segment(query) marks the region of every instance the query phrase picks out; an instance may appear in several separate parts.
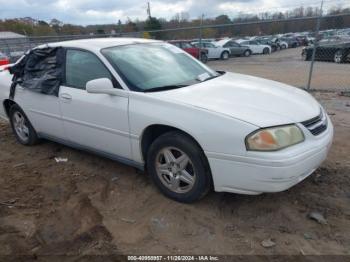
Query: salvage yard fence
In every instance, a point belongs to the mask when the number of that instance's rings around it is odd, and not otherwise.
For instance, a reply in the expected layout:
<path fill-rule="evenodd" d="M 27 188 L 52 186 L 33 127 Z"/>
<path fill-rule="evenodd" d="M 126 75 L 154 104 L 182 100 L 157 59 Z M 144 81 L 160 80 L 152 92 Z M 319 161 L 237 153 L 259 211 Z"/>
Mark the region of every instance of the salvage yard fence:
<path fill-rule="evenodd" d="M 203 20 L 198 26 L 173 28 L 157 30 L 119 33 L 115 34 L 66 35 L 13 38 L 0 38 L 0 52 L 6 54 L 12 62 L 22 55 L 26 51 L 39 45 L 62 41 L 93 38 L 120 37 L 148 37 L 165 40 L 189 40 L 201 42 L 225 38 L 252 40 L 257 39 L 280 39 L 280 41 L 288 42 L 289 48 L 280 50 L 268 55 L 254 55 L 250 57 L 233 57 L 228 60 L 211 61 L 207 64 L 215 69 L 248 74 L 278 81 L 297 86 L 301 88 L 328 91 L 350 91 L 350 13 L 346 13 L 322 16 L 322 12 L 317 16 L 297 18 L 265 20 L 225 24 L 206 24 Z M 290 32 L 297 27 L 298 31 Z"/>

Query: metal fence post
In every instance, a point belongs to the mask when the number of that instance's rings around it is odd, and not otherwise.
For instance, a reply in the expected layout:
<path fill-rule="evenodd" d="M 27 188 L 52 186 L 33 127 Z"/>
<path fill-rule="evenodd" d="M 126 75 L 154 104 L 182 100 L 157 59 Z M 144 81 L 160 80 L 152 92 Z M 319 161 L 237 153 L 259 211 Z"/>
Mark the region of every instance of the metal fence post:
<path fill-rule="evenodd" d="M 203 15 L 202 13 L 200 22 L 199 35 L 199 45 L 201 49 L 202 47 L 202 31 L 203 23 L 204 13 Z"/>
<path fill-rule="evenodd" d="M 323 4 L 323 0 L 322 1 L 321 3 L 320 14 L 317 20 L 315 35 L 315 41 L 313 50 L 312 54 L 312 58 L 311 61 L 309 74 L 307 86 L 307 90 L 309 90 L 311 87 L 311 83 L 313 71 L 315 59 L 316 50 L 318 46 L 318 41 L 321 20 L 322 16 Z"/>

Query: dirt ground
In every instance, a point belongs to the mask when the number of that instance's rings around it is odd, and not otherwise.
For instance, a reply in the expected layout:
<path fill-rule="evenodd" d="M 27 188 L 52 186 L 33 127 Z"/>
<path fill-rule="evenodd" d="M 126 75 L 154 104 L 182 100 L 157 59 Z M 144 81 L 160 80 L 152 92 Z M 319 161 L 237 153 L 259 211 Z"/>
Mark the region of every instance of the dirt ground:
<path fill-rule="evenodd" d="M 335 127 L 335 136 L 333 145 L 328 158 L 314 174 L 301 183 L 285 192 L 255 196 L 249 196 L 212 192 L 200 202 L 189 205 L 177 203 L 162 196 L 152 184 L 146 174 L 137 171 L 133 168 L 87 153 L 46 141 L 34 147 L 25 147 L 16 142 L 9 126 L 6 122 L 0 122 L 0 256 L 13 255 L 57 255 L 142 254 L 246 254 L 283 254 L 304 255 L 335 254 L 350 255 L 350 98 L 333 93 L 312 93 L 325 107 L 330 115 Z M 312 212 L 319 212 L 326 220 L 320 223 L 307 217 Z M 270 239 L 276 244 L 269 248 L 263 247 L 261 242 Z M 68 162 L 55 163 L 55 157 L 68 158 Z M 212 67 L 219 68 L 220 61 L 209 62 Z M 253 64 L 252 71 L 260 67 Z M 252 59 L 267 59 L 260 56 Z M 298 81 L 299 75 L 293 75 Z"/>

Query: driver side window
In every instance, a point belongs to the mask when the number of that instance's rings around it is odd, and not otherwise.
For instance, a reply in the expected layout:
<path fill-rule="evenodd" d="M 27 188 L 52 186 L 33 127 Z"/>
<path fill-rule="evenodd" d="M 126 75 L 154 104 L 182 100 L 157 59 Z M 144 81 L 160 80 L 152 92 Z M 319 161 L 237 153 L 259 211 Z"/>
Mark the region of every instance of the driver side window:
<path fill-rule="evenodd" d="M 71 49 L 72 50 L 67 50 L 66 57 L 66 85 L 70 87 L 81 89 L 85 90 L 87 82 L 97 79 L 102 78 L 107 78 L 111 80 L 113 79 L 110 73 L 107 69 L 98 58 L 98 57 L 93 54 L 89 52 L 79 50 L 75 50 Z"/>

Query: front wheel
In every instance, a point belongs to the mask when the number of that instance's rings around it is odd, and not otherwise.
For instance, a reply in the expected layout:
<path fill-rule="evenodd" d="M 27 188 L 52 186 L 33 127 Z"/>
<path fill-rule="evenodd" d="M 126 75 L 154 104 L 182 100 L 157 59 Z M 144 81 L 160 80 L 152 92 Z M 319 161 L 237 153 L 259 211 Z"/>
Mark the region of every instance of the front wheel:
<path fill-rule="evenodd" d="M 245 50 L 243 54 L 245 57 L 249 57 L 252 53 L 252 51 L 250 50 Z"/>
<path fill-rule="evenodd" d="M 23 111 L 19 106 L 15 105 L 14 105 L 10 108 L 9 117 L 12 129 L 18 142 L 24 145 L 32 145 L 36 144 L 39 140 L 35 130 L 34 129 Z"/>
<path fill-rule="evenodd" d="M 263 51 L 264 56 L 265 55 L 270 53 L 270 52 L 269 48 L 264 48 Z"/>
<path fill-rule="evenodd" d="M 147 169 L 150 176 L 155 184 L 165 196 L 177 201 L 186 203 L 190 203 L 200 199 L 207 194 L 210 189 L 211 183 L 211 177 L 208 163 L 202 150 L 191 138 L 179 132 L 170 132 L 159 136 L 151 146 L 147 158 Z"/>
<path fill-rule="evenodd" d="M 200 55 L 200 61 L 205 64 L 206 63 L 208 62 L 208 58 L 207 54 L 203 53 Z"/>
<path fill-rule="evenodd" d="M 337 63 L 342 63 L 344 59 L 343 51 L 341 50 L 337 50 L 335 54 L 334 55 L 334 62 Z"/>
<path fill-rule="evenodd" d="M 225 51 L 221 54 L 221 60 L 228 60 L 229 58 L 229 52 Z"/>

